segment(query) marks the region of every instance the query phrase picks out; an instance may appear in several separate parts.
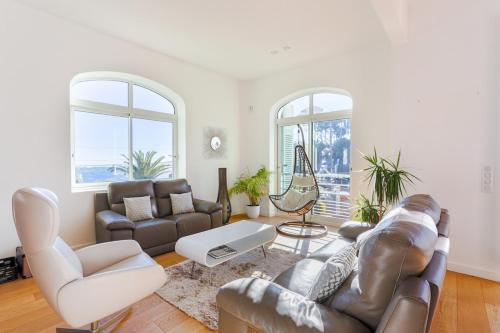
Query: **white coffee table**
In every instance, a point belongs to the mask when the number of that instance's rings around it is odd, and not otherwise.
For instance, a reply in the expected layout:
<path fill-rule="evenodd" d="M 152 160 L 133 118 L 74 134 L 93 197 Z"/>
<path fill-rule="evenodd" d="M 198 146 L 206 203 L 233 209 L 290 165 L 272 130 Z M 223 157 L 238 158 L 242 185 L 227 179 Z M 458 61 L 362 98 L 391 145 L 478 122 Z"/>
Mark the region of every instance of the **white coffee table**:
<path fill-rule="evenodd" d="M 275 226 L 244 220 L 234 223 L 225 225 L 221 227 L 209 230 L 180 238 L 176 243 L 175 248 L 175 252 L 182 256 L 189 258 L 193 261 L 192 273 L 193 271 L 195 262 L 210 268 L 229 260 L 235 257 L 258 247 L 262 247 L 265 257 L 265 253 L 263 245 L 274 240 L 277 234 Z M 208 255 L 209 251 L 221 245 L 227 245 L 237 252 L 228 256 L 216 259 Z"/>

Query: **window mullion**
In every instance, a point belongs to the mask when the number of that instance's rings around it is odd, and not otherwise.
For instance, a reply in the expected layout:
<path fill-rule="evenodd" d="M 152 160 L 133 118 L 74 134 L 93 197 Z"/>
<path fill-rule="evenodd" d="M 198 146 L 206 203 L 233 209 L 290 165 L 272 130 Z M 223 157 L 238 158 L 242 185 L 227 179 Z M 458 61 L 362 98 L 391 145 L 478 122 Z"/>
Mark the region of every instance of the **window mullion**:
<path fill-rule="evenodd" d="M 129 113 L 128 117 L 129 121 L 129 143 L 128 141 L 129 147 L 129 180 L 133 180 L 134 179 L 133 170 L 133 162 L 134 164 L 133 155 L 133 122 L 132 113 L 131 111 L 133 103 L 132 89 L 132 85 L 129 81 L 128 86 L 128 103 Z"/>

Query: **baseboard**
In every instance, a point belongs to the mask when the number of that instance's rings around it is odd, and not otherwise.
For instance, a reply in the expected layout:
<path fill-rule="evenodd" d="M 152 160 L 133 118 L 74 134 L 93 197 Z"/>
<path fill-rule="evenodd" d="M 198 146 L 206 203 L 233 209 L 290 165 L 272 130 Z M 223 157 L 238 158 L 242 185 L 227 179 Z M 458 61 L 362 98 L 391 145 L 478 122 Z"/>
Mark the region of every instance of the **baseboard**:
<path fill-rule="evenodd" d="M 448 261 L 448 267 L 447 265 L 448 270 L 456 272 L 474 276 L 490 280 L 497 282 L 500 282 L 500 272 L 481 268 Z"/>

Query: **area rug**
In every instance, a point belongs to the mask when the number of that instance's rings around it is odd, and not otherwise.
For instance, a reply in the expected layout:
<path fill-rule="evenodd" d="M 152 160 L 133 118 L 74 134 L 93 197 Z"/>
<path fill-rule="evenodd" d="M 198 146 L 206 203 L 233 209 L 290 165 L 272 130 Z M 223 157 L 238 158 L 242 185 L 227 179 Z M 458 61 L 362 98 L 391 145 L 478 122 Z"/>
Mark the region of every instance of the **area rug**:
<path fill-rule="evenodd" d="M 225 284 L 236 279 L 252 276 L 270 280 L 304 257 L 303 256 L 275 248 L 266 249 L 267 258 L 264 258 L 262 250 L 257 248 L 219 265 L 211 269 L 211 285 L 210 281 L 210 269 L 195 263 L 193 278 L 191 275 L 192 261 L 188 260 L 176 265 L 165 268 L 168 282 L 156 293 L 162 298 L 198 321 L 210 329 L 217 330 L 218 320 L 218 313 L 216 303 L 216 295 L 219 288 Z"/>

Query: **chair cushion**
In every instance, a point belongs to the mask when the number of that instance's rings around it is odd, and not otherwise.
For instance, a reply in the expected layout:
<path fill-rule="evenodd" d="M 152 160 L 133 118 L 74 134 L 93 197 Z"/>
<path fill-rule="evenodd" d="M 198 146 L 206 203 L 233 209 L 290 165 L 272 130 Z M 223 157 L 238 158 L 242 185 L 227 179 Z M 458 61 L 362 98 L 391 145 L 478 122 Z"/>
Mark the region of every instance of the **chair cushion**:
<path fill-rule="evenodd" d="M 321 269 L 318 273 L 315 280 L 312 284 L 311 288 L 306 297 L 314 301 L 322 303 L 328 299 L 342 284 L 351 273 L 356 262 L 356 250 L 354 244 L 351 245 L 344 248 L 329 259 L 324 263 Z"/>
<path fill-rule="evenodd" d="M 172 215 L 172 209 L 170 195 L 172 193 L 179 194 L 184 193 L 191 192 L 191 188 L 186 179 L 178 179 L 174 180 L 170 180 L 156 181 L 154 184 L 154 192 L 155 192 L 158 209 L 158 216 L 162 218 Z"/>
<path fill-rule="evenodd" d="M 211 222 L 210 215 L 202 213 L 187 213 L 185 214 L 173 215 L 166 218 L 176 222 L 177 226 L 178 238 L 182 237 L 208 230 L 211 228 Z"/>
<path fill-rule="evenodd" d="M 124 202 L 124 197 L 137 197 L 150 196 L 151 206 L 153 216 L 157 218 L 157 208 L 153 184 L 152 180 L 143 180 L 139 181 L 130 181 L 110 183 L 108 186 L 108 197 L 109 205 L 110 209 L 122 215 L 126 215 L 126 210 Z"/>
<path fill-rule="evenodd" d="M 134 222 L 138 221 L 151 219 L 153 218 L 151 206 L 150 196 L 139 197 L 130 198 L 124 197 L 124 202 L 126 210 L 126 215 L 128 219 Z"/>
<path fill-rule="evenodd" d="M 168 220 L 155 218 L 150 220 L 136 222 L 136 228 L 134 231 L 134 239 L 140 244 L 143 249 L 147 249 L 153 247 L 177 241 L 177 230 L 176 223 L 172 221 Z"/>
<path fill-rule="evenodd" d="M 428 196 L 417 195 L 408 197 L 392 210 L 387 215 L 376 227 L 366 234 L 360 245 L 358 260 L 359 270 L 349 287 L 340 289 L 334 294 L 333 299 L 330 303 L 332 307 L 349 315 L 359 319 L 375 330 L 396 289 L 402 281 L 411 276 L 418 276 L 423 272 L 432 258 L 437 240 L 437 231 L 434 221 L 435 213 L 440 211 L 438 204 Z"/>
<path fill-rule="evenodd" d="M 172 211 L 174 215 L 185 213 L 191 213 L 195 211 L 193 204 L 193 200 L 191 191 L 186 193 L 178 194 L 171 193 L 170 195 L 171 199 Z"/>

